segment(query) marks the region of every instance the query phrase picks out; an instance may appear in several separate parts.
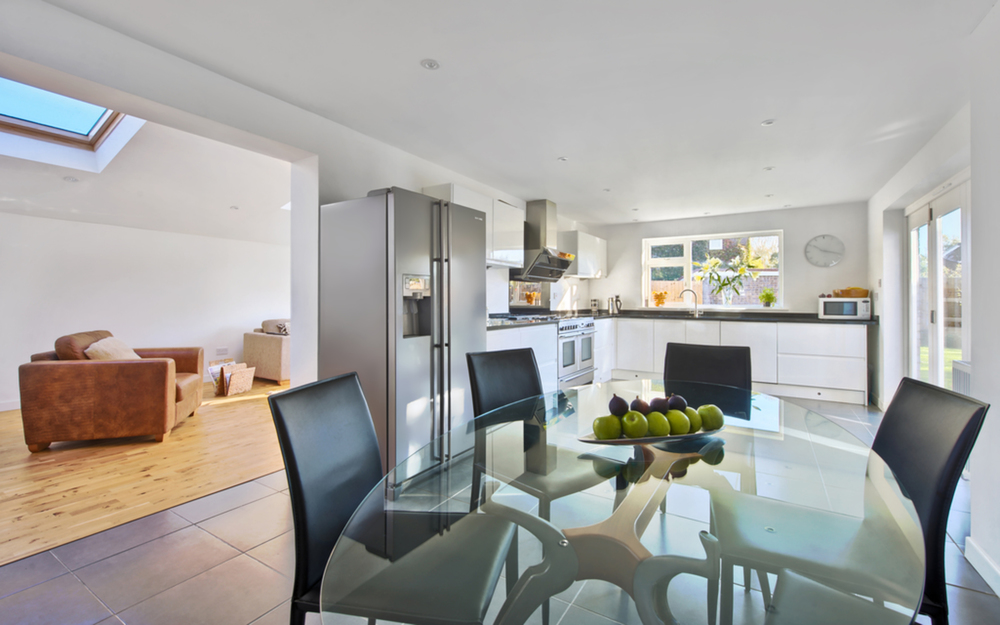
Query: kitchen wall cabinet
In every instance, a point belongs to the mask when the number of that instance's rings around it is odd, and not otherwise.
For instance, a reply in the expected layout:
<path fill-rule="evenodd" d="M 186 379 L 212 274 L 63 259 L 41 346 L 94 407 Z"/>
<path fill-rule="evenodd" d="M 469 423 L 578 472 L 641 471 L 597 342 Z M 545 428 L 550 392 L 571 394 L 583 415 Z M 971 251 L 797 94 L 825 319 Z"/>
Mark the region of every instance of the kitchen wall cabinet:
<path fill-rule="evenodd" d="M 543 324 L 542 325 L 522 326 L 499 329 L 494 329 L 487 331 L 487 351 L 496 351 L 521 348 L 529 348 L 533 349 L 538 366 L 544 392 L 553 393 L 558 390 L 557 333 L 557 324 Z"/>
<path fill-rule="evenodd" d="M 422 192 L 426 195 L 448 201 L 483 212 L 485 216 L 486 232 L 486 255 L 487 265 L 514 267 L 522 267 L 524 254 L 523 243 L 525 213 L 524 209 L 453 184 L 444 184 L 423 188 Z"/>
<path fill-rule="evenodd" d="M 607 245 L 606 240 L 581 231 L 564 231 L 558 233 L 557 249 L 562 252 L 573 253 L 576 257 L 567 270 L 565 276 L 569 277 L 597 279 L 607 277 Z"/>
<path fill-rule="evenodd" d="M 607 382 L 612 380 L 612 372 L 615 367 L 616 353 L 615 319 L 606 318 L 595 320 L 595 382 Z"/>

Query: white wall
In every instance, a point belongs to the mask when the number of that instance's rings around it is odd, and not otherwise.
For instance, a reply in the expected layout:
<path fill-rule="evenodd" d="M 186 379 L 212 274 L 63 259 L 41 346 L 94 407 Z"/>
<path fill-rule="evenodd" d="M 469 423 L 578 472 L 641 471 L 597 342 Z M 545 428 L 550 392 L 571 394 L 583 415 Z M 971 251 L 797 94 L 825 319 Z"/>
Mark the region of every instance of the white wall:
<path fill-rule="evenodd" d="M 906 220 L 901 221 L 902 209 L 924 196 L 969 165 L 971 157 L 970 143 L 971 113 L 967 104 L 868 201 L 868 282 L 873 290 L 874 313 L 880 317 L 878 344 L 873 346 L 872 358 L 877 364 L 874 370 L 874 385 L 870 391 L 883 410 L 906 372 L 907 295 L 906 290 Z M 896 211 L 892 216 L 886 212 Z"/>
<path fill-rule="evenodd" d="M 1000 294 L 993 268 L 996 264 L 996 242 L 1000 232 L 1000 164 L 1000 63 L 1000 7 L 995 6 L 973 33 L 973 58 L 971 104 L 972 206 L 972 252 L 971 264 L 974 268 L 971 287 L 973 334 L 972 340 L 973 395 L 993 406 L 987 417 L 972 458 L 971 502 L 971 535 L 966 544 L 967 558 L 996 592 L 1000 592 L 1000 504 L 1000 455 L 996 451 L 1000 444 L 1000 329 L 997 323 L 997 312 L 1000 308 Z"/>
<path fill-rule="evenodd" d="M 784 276 L 784 307 L 792 311 L 817 313 L 817 297 L 822 293 L 850 286 L 867 287 L 867 227 L 866 206 L 862 203 L 790 209 L 688 219 L 609 226 L 590 225 L 590 233 L 608 240 L 608 278 L 591 281 L 589 296 L 605 302 L 609 296 L 620 295 L 625 309 L 641 308 L 641 243 L 643 238 L 680 236 L 777 229 L 783 230 L 782 269 Z M 818 268 L 808 263 L 804 256 L 805 243 L 819 234 L 834 234 L 846 244 L 844 259 L 832 268 Z"/>
<path fill-rule="evenodd" d="M 241 359 L 243 333 L 257 327 L 263 319 L 288 317 L 290 296 L 290 249 L 284 246 L 33 217 L 0 213 L 0 313 L 3 347 L 0 351 L 0 410 L 17 409 L 19 402 L 17 369 L 35 353 L 52 350 L 55 339 L 69 333 L 103 329 L 135 347 L 202 346 L 207 360 L 215 359 L 216 347 L 228 347 L 230 357 Z"/>

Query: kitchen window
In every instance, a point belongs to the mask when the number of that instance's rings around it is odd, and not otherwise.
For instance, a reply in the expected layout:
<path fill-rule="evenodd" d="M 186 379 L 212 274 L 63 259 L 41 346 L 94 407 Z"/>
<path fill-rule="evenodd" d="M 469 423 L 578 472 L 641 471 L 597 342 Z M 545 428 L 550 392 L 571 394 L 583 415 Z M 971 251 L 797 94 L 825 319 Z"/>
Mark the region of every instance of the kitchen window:
<path fill-rule="evenodd" d="M 708 281 L 699 279 L 702 275 L 701 264 L 713 258 L 721 261 L 721 275 L 726 276 L 734 274 L 729 268 L 735 259 L 742 258 L 750 262 L 749 274 L 745 277 L 739 295 L 733 295 L 732 304 L 738 307 L 762 307 L 759 297 L 763 289 L 770 288 L 777 298 L 773 306 L 780 307 L 782 300 L 781 250 L 783 234 L 782 230 L 657 238 L 643 239 L 643 276 L 642 290 L 644 306 L 652 308 L 689 307 L 693 300 L 688 292 L 681 298 L 681 291 L 689 288 L 695 291 L 700 305 L 723 305 L 722 294 L 713 293 Z"/>

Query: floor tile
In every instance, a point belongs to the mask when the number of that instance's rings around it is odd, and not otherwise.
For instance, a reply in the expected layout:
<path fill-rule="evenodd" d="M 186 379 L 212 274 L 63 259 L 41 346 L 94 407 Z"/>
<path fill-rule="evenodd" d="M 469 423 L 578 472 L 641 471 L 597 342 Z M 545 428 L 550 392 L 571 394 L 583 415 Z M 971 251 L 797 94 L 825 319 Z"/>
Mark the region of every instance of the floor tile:
<path fill-rule="evenodd" d="M 97 625 L 124 625 L 122 621 L 116 616 L 112 616 L 96 624 Z"/>
<path fill-rule="evenodd" d="M 947 523 L 947 533 L 964 553 L 966 539 L 970 534 L 970 529 L 971 517 L 970 513 L 960 511 L 953 509 L 950 512 Z"/>
<path fill-rule="evenodd" d="M 1000 600 L 996 595 L 979 593 L 954 586 L 948 586 L 949 618 L 951 625 L 983 625 L 1000 623 Z"/>
<path fill-rule="evenodd" d="M 503 588 L 499 584 L 487 612 L 484 623 L 493 623 L 495 620 L 506 598 Z M 569 603 L 555 598 L 549 599 L 549 624 L 554 625 L 560 622 L 569 607 Z M 539 607 L 525 622 L 526 625 L 542 625 L 542 611 Z M 565 624 L 569 621 L 563 621 Z"/>
<path fill-rule="evenodd" d="M 264 615 L 289 598 L 291 591 L 291 581 L 246 555 L 241 555 L 148 599 L 121 613 L 122 620 L 129 625 L 175 625 L 181 623 L 210 623 L 214 625 L 245 625 Z"/>
<path fill-rule="evenodd" d="M 617 622 L 606 617 L 577 606 L 572 604 L 566 611 L 560 620 L 555 622 L 559 625 L 612 625 Z M 540 623 L 540 619 L 536 622 Z"/>
<path fill-rule="evenodd" d="M 250 556 L 289 578 L 294 578 L 295 560 L 294 532 L 287 532 L 246 552 Z"/>
<path fill-rule="evenodd" d="M 171 509 L 174 512 L 193 523 L 197 523 L 255 501 L 274 494 L 274 489 L 252 481 L 198 499 Z"/>
<path fill-rule="evenodd" d="M 992 594 L 992 590 L 979 574 L 965 558 L 962 552 L 950 539 L 945 545 L 945 567 L 947 583 L 953 585 L 980 592 Z"/>
<path fill-rule="evenodd" d="M 239 555 L 233 548 L 196 526 L 190 526 L 78 570 L 76 574 L 88 587 L 116 613 Z"/>
<path fill-rule="evenodd" d="M 271 488 L 276 491 L 284 491 L 288 489 L 288 484 L 285 470 L 281 470 L 255 480 L 258 483 Z"/>
<path fill-rule="evenodd" d="M 241 551 L 247 551 L 293 529 L 292 523 L 290 499 L 287 495 L 270 491 L 272 495 L 199 523 L 202 528 Z"/>
<path fill-rule="evenodd" d="M 171 511 L 166 510 L 67 544 L 52 550 L 53 554 L 72 571 L 178 530 L 189 525 L 189 522 Z"/>
<path fill-rule="evenodd" d="M 67 573 L 67 568 L 49 552 L 44 552 L 0 567 L 0 598 L 8 596 Z"/>
<path fill-rule="evenodd" d="M 112 613 L 73 575 L 68 573 L 0 600 L 0 625 L 92 625 L 108 618 Z"/>

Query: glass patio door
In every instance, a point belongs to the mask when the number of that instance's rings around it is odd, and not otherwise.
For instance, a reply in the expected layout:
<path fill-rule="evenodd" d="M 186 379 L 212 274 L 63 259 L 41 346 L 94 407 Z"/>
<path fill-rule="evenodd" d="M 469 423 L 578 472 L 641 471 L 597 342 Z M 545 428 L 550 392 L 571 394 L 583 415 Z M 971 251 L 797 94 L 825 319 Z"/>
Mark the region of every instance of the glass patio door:
<path fill-rule="evenodd" d="M 953 388 L 953 361 L 963 359 L 963 351 L 968 344 L 968 324 L 962 322 L 968 308 L 967 299 L 968 271 L 963 271 L 963 258 L 968 259 L 967 246 L 963 254 L 963 243 L 968 241 L 968 183 L 964 183 L 908 216 L 909 238 L 909 376 L 947 388 Z"/>

